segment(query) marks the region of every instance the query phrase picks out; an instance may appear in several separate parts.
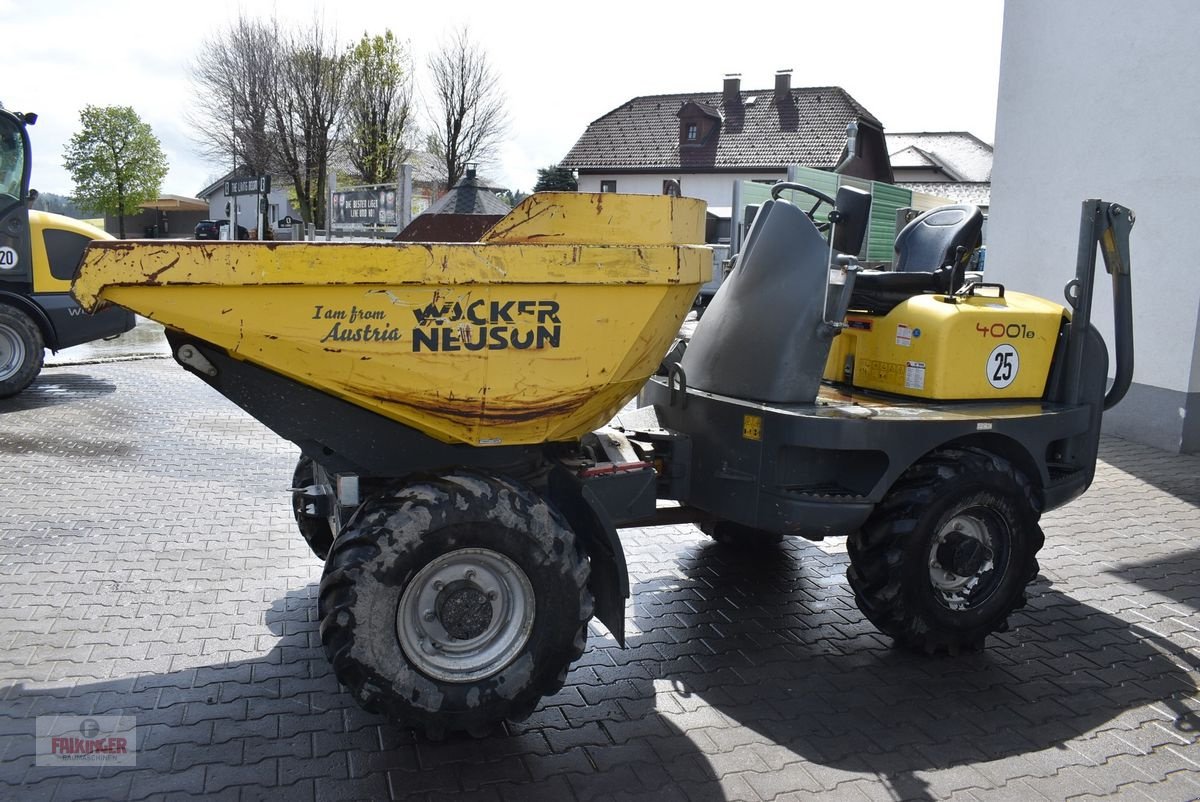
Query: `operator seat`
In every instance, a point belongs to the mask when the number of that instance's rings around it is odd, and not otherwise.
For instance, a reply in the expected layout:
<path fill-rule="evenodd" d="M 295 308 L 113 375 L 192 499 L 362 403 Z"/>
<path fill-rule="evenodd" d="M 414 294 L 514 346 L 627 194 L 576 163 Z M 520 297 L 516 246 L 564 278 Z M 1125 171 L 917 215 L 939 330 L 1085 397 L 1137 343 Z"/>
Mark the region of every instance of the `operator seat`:
<path fill-rule="evenodd" d="M 965 268 L 971 254 L 982 241 L 983 212 L 976 206 L 964 204 L 943 206 L 924 212 L 905 226 L 896 239 L 893 271 L 860 271 L 849 308 L 873 314 L 885 314 L 909 297 L 924 293 L 953 293 L 962 285 Z"/>
<path fill-rule="evenodd" d="M 971 253 L 980 244 L 984 218 L 981 210 L 975 205 L 948 205 L 926 211 L 908 223 L 897 236 L 894 247 L 896 257 L 892 268 L 896 272 L 934 271 L 944 266 L 954 264 L 958 257 L 964 266 Z M 957 252 L 961 246 L 964 250 L 960 258 Z"/>

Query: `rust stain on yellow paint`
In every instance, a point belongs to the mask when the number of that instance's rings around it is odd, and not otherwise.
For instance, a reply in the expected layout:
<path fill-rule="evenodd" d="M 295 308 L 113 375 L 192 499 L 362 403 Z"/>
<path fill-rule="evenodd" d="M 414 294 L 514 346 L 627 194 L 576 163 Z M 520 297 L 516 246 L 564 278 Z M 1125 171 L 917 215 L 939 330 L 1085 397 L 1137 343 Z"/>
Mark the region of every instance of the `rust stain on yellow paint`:
<path fill-rule="evenodd" d="M 221 243 L 170 241 L 101 243 L 89 248 L 73 292 L 86 308 L 108 300 L 218 346 L 234 355 L 409 425 L 446 442 L 520 444 L 572 439 L 609 420 L 656 369 L 701 285 L 711 277 L 711 251 L 703 245 L 704 203 L 695 200 L 645 196 L 554 193 L 531 196 L 476 243 Z"/>

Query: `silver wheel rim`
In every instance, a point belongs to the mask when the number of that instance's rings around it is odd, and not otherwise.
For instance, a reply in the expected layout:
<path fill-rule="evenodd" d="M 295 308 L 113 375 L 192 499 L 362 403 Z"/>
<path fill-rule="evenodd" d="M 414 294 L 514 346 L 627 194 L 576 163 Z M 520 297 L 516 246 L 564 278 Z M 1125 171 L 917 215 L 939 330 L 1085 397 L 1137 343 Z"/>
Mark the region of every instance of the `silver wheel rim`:
<path fill-rule="evenodd" d="M 944 606 L 955 612 L 976 606 L 992 592 L 995 581 L 983 581 L 995 572 L 997 546 L 995 534 L 986 519 L 964 510 L 947 521 L 932 540 L 928 555 L 929 579 L 937 597 Z M 954 548 L 956 544 L 965 544 L 968 548 L 980 551 L 968 571 L 953 565 L 946 559 L 947 551 Z"/>
<path fill-rule="evenodd" d="M 25 359 L 25 347 L 24 343 L 17 333 L 7 326 L 0 325 L 0 380 L 8 379 L 19 370 Z"/>
<path fill-rule="evenodd" d="M 404 590 L 399 603 L 396 625 L 398 639 L 407 658 L 418 670 L 435 679 L 459 683 L 471 682 L 494 675 L 511 663 L 525 646 L 531 636 L 535 612 L 535 597 L 531 583 L 520 567 L 505 555 L 482 548 L 465 548 L 442 554 L 422 568 Z"/>

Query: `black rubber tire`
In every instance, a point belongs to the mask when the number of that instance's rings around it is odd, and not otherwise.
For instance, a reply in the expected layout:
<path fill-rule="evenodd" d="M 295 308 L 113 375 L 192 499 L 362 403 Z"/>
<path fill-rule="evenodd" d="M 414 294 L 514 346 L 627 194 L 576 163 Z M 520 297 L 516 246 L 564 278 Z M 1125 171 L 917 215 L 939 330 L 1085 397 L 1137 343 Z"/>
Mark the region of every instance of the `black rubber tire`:
<path fill-rule="evenodd" d="M 314 518 L 304 514 L 304 498 L 301 492 L 292 492 L 292 504 L 295 521 L 301 534 L 315 555 L 324 561 L 327 557 L 334 540 L 334 534 L 328 520 L 323 518 Z M 312 485 L 315 480 L 315 471 L 313 459 L 301 454 L 294 472 L 291 486 L 296 489 Z"/>
<path fill-rule="evenodd" d="M 535 493 L 508 481 L 472 473 L 458 472 L 417 482 L 365 502 L 334 542 L 319 589 L 320 636 L 337 677 L 365 710 L 382 714 L 402 725 L 420 729 L 434 739 L 459 730 L 481 737 L 504 719 L 523 719 L 533 712 L 541 698 L 561 689 L 571 664 L 582 655 L 594 603 L 588 588 L 589 564 L 564 518 Z M 486 549 L 503 555 L 519 567 L 531 585 L 535 608 L 530 633 L 513 658 L 486 677 L 469 681 L 449 681 L 426 674 L 407 656 L 396 629 L 405 587 L 432 561 L 462 549 Z"/>
<path fill-rule="evenodd" d="M 1039 573 L 1036 555 L 1044 543 L 1037 500 L 1029 480 L 1006 460 L 978 448 L 944 448 L 917 462 L 903 474 L 860 531 L 847 539 L 851 563 L 846 574 L 859 609 L 875 626 L 903 647 L 930 654 L 978 651 L 992 632 L 1006 631 L 1008 615 L 1026 604 L 1026 587 Z M 934 583 L 932 564 L 941 559 L 939 533 L 956 520 L 978 520 L 995 547 L 986 551 L 994 567 L 965 568 L 962 577 L 974 577 L 976 585 L 960 598 L 962 606 L 956 610 Z"/>
<path fill-rule="evenodd" d="M 0 398 L 12 397 L 26 389 L 40 373 L 44 358 L 44 342 L 41 330 L 23 311 L 0 303 Z"/>
<path fill-rule="evenodd" d="M 701 531 L 722 546 L 736 549 L 767 550 L 776 548 L 783 541 L 783 536 L 777 533 L 746 526 L 728 521 L 712 521 L 700 524 Z"/>

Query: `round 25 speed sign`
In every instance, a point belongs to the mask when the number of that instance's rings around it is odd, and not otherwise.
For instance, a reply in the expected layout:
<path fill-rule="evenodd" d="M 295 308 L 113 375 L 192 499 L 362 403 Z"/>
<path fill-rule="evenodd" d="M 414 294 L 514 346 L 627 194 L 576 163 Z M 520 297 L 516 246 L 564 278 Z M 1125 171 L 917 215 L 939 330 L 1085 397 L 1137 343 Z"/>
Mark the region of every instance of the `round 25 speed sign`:
<path fill-rule="evenodd" d="M 991 352 L 986 365 L 986 375 L 991 386 L 996 389 L 1005 389 L 1016 379 L 1019 367 L 1019 354 L 1013 345 L 1006 343 L 998 346 Z"/>

